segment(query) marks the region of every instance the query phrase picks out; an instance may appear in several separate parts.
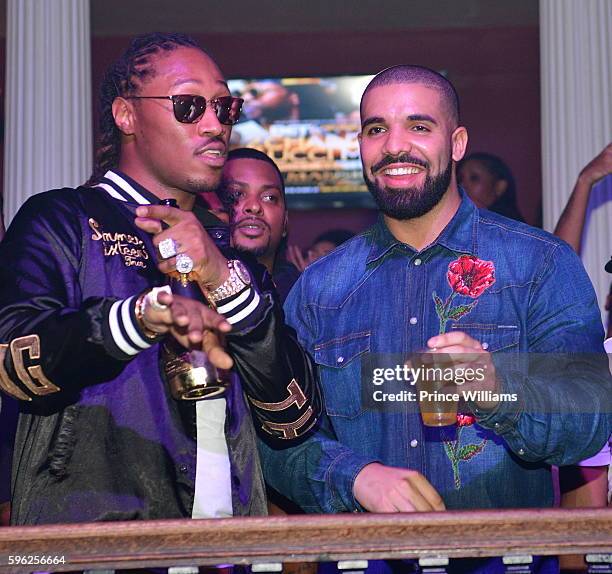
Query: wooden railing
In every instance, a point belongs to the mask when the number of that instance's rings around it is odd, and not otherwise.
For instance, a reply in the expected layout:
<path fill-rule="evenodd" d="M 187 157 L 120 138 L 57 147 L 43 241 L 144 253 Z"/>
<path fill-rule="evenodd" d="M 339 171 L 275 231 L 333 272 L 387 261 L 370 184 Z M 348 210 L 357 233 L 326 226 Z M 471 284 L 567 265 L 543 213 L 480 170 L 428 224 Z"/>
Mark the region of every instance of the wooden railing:
<path fill-rule="evenodd" d="M 595 555 L 595 561 L 609 564 L 612 547 L 612 511 L 607 509 L 587 510 L 547 509 L 543 510 L 475 511 L 450 511 L 441 513 L 321 515 L 207 520 L 171 520 L 144 522 L 120 522 L 0 528 L 0 573 L 9 572 L 56 571 L 228 564 L 257 564 L 264 572 L 270 563 L 414 558 L 444 562 L 445 558 L 468 557 L 583 554 Z M 40 557 L 58 558 L 44 566 Z"/>

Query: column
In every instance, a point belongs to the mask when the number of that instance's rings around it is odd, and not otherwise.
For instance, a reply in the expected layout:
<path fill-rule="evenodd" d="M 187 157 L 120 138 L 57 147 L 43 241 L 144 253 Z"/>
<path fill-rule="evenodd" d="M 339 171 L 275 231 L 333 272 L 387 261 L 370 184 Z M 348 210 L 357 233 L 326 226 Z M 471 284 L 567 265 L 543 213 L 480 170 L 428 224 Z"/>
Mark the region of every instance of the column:
<path fill-rule="evenodd" d="M 552 231 L 567 201 L 580 170 L 612 140 L 612 75 L 610 67 L 610 55 L 612 51 L 612 3 L 608 0 L 540 0 L 541 86 L 544 229 Z M 583 244 L 582 260 L 594 284 L 602 310 L 612 277 L 602 269 L 612 253 L 612 177 L 608 176 L 592 191 Z"/>
<path fill-rule="evenodd" d="M 4 215 L 7 225 L 27 198 L 37 193 L 54 188 L 68 186 L 73 187 L 85 181 L 91 172 L 92 160 L 91 64 L 90 47 L 90 0 L 7 0 L 7 48 L 4 158 Z"/>

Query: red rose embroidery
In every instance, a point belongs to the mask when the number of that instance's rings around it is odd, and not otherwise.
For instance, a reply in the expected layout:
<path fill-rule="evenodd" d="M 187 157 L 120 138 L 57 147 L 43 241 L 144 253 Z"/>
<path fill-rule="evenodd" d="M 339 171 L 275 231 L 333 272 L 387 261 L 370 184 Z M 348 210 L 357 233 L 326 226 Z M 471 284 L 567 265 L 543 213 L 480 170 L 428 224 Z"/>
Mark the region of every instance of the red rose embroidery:
<path fill-rule="evenodd" d="M 484 292 L 488 288 L 495 282 L 494 267 L 492 261 L 483 261 L 474 256 L 462 255 L 456 260 L 450 263 L 448 269 L 447 278 L 450 285 L 454 292 L 474 299 L 480 297 Z"/>
<path fill-rule="evenodd" d="M 436 312 L 439 319 L 439 334 L 445 333 L 448 321 L 457 321 L 471 312 L 478 303 L 478 299 L 489 287 L 495 283 L 495 269 L 492 261 L 484 261 L 472 255 L 462 255 L 448 265 L 447 279 L 452 291 L 444 301 L 434 291 L 432 295 Z M 464 414 L 457 414 L 457 430 L 455 439 L 443 439 L 445 451 L 452 465 L 455 487 L 457 489 L 461 488 L 460 463 L 467 462 L 482 452 L 488 442 L 486 438 L 478 444 L 469 444 L 461 445 L 461 434 L 464 429 L 474 424 L 475 416 Z M 467 303 L 454 306 L 454 299 L 458 296 L 469 297 L 474 300 Z"/>
<path fill-rule="evenodd" d="M 465 414 L 457 414 L 457 425 L 460 427 L 473 425 L 475 421 L 475 417 L 471 415 Z"/>
<path fill-rule="evenodd" d="M 477 300 L 495 281 L 495 270 L 493 262 L 481 260 L 472 255 L 461 255 L 458 259 L 448 264 L 447 279 L 452 289 L 450 294 L 444 302 L 434 291 L 432 295 L 439 320 L 439 334 L 445 333 L 448 320 L 456 321 L 471 312 L 478 302 L 478 300 L 452 307 L 454 298 L 458 295 L 466 296 Z"/>
<path fill-rule="evenodd" d="M 462 444 L 461 437 L 462 431 L 474 422 L 474 418 L 468 415 L 458 415 L 458 427 L 456 431 L 456 437 L 453 439 L 443 439 L 444 448 L 452 466 L 455 488 L 460 490 L 461 486 L 461 480 L 460 467 L 461 463 L 469 462 L 483 451 L 487 444 L 488 439 L 484 438 L 479 444 L 473 443 Z M 459 417 L 465 417 L 463 420 Z"/>

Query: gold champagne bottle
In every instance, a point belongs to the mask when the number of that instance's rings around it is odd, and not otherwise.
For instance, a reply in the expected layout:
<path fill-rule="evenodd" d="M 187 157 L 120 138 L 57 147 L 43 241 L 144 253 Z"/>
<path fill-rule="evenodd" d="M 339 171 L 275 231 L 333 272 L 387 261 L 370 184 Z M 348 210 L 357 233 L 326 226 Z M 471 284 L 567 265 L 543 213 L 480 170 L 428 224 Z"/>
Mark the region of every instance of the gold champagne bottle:
<path fill-rule="evenodd" d="M 160 360 L 162 369 L 169 386 L 172 396 L 178 400 L 194 400 L 205 399 L 222 396 L 226 392 L 231 380 L 228 371 L 218 369 L 210 362 L 206 353 L 202 350 L 194 350 L 185 348 L 172 337 L 168 335 L 162 343 Z M 195 282 L 188 282 L 184 284 L 179 280 L 168 276 L 168 281 L 173 294 L 197 300 L 206 305 L 207 303 L 201 290 Z M 161 204 L 178 207 L 175 199 L 161 200 Z"/>

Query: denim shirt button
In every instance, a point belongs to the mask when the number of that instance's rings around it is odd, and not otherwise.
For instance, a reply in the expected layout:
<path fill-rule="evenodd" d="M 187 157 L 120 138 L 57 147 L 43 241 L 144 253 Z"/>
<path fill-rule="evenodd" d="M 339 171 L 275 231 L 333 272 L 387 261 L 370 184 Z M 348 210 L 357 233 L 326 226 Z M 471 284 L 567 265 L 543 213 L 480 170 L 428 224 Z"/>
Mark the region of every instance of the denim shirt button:
<path fill-rule="evenodd" d="M 416 317 L 412 317 L 409 319 L 409 323 L 412 325 L 414 325 L 418 323 L 418 319 Z"/>
<path fill-rule="evenodd" d="M 483 342 L 481 345 L 484 350 L 488 349 L 489 345 L 487 342 Z"/>
<path fill-rule="evenodd" d="M 337 359 L 337 363 L 341 364 L 342 363 L 344 362 L 344 358 L 343 356 L 339 356 Z"/>
<path fill-rule="evenodd" d="M 420 258 L 418 258 L 414 260 L 414 265 L 417 266 L 421 265 L 422 261 Z"/>
<path fill-rule="evenodd" d="M 418 440 L 416 439 L 412 439 L 410 443 L 410 445 L 413 449 L 414 448 L 418 446 Z"/>
<path fill-rule="evenodd" d="M 523 448 L 521 448 L 518 450 L 518 454 L 520 455 L 524 455 L 525 453 L 525 452 Z"/>
<path fill-rule="evenodd" d="M 501 426 L 500 425 L 497 421 L 495 424 L 494 422 L 494 428 L 497 429 Z"/>

